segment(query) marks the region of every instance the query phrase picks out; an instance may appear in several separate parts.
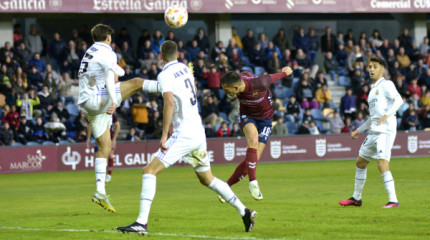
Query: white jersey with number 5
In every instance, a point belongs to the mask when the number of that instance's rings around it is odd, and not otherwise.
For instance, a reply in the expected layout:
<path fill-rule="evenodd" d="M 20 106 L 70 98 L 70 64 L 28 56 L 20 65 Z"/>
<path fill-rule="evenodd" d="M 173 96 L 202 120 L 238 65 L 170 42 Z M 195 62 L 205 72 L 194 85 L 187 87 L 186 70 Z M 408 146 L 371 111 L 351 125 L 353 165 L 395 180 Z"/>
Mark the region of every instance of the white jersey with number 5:
<path fill-rule="evenodd" d="M 174 133 L 185 133 L 192 136 L 197 134 L 204 137 L 204 130 L 198 110 L 194 81 L 194 77 L 190 69 L 186 65 L 175 60 L 170 62 L 165 65 L 162 72 L 158 76 L 158 81 L 161 87 L 162 95 L 166 92 L 172 92 L 174 97 L 174 109 L 172 121 Z"/>
<path fill-rule="evenodd" d="M 386 114 L 387 110 L 392 108 L 396 98 L 402 99 L 395 86 L 392 81 L 381 78 L 371 86 L 371 91 L 370 89 L 368 100 L 370 117 L 371 121 L 370 130 L 371 132 L 382 133 L 395 133 L 397 128 L 397 124 L 396 117 L 395 113 L 388 117 L 387 121 L 377 126 L 377 121 Z"/>
<path fill-rule="evenodd" d="M 95 94 L 97 93 L 97 90 L 105 87 L 106 79 L 106 72 L 109 70 L 113 70 L 116 74 L 120 74 L 121 70 L 123 71 L 117 64 L 117 57 L 110 46 L 108 44 L 100 42 L 96 42 L 87 50 L 81 62 L 81 63 L 78 75 L 79 77 L 79 96 L 78 105 L 86 101 Z"/>

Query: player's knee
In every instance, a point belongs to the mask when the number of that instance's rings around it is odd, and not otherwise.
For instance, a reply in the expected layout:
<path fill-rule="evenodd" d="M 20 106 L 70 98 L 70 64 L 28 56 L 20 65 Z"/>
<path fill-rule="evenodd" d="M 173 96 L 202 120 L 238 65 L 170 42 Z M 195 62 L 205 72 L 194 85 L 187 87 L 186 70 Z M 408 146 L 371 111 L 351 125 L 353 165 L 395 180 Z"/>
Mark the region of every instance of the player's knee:
<path fill-rule="evenodd" d="M 356 166 L 361 169 L 365 169 L 367 166 L 368 162 L 365 160 L 360 158 L 360 160 L 359 158 L 356 162 Z"/>
<path fill-rule="evenodd" d="M 258 138 L 254 139 L 253 137 L 253 139 L 249 139 L 248 142 L 248 148 L 253 148 L 257 149 L 258 147 Z"/>

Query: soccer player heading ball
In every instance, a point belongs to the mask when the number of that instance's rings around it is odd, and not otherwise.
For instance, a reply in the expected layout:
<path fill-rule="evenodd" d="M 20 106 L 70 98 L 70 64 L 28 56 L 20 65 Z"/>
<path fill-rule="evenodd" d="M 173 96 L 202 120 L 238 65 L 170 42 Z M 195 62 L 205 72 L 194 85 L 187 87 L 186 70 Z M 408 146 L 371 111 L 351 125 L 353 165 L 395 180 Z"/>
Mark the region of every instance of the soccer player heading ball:
<path fill-rule="evenodd" d="M 365 123 L 351 134 L 352 139 L 356 139 L 360 133 L 369 130 L 369 134 L 364 141 L 359 151 L 359 155 L 356 161 L 356 167 L 355 188 L 353 196 L 347 200 L 342 200 L 338 203 L 344 206 L 351 206 L 349 205 L 362 206 L 361 196 L 367 173 L 367 166 L 371 159 L 376 159 L 386 189 L 388 193 L 389 202 L 381 208 L 399 207 L 399 203 L 396 196 L 394 181 L 391 173 L 389 169 L 389 163 L 391 155 L 391 151 L 396 136 L 397 122 L 395 114 L 403 103 L 402 97 L 401 97 L 392 81 L 384 79 L 383 75 L 386 70 L 386 64 L 384 60 L 376 57 L 371 57 L 369 63 L 369 71 L 372 82 L 371 89 L 368 99 L 369 109 L 370 116 Z"/>
<path fill-rule="evenodd" d="M 279 73 L 255 77 L 249 72 L 243 72 L 239 74 L 235 72 L 228 72 L 220 79 L 224 92 L 230 96 L 237 96 L 240 103 L 240 113 L 239 117 L 240 125 L 246 137 L 248 146 L 245 159 L 238 165 L 233 174 L 227 181 L 228 185 L 231 186 L 239 181 L 248 174 L 249 176 L 249 190 L 252 196 L 256 200 L 262 200 L 263 196 L 260 191 L 256 176 L 256 172 L 257 162 L 260 158 L 272 129 L 272 120 L 274 112 L 270 86 L 273 82 L 286 77 L 292 73 L 291 67 L 283 67 L 281 73 Z M 219 198 L 222 203 L 225 199 Z"/>

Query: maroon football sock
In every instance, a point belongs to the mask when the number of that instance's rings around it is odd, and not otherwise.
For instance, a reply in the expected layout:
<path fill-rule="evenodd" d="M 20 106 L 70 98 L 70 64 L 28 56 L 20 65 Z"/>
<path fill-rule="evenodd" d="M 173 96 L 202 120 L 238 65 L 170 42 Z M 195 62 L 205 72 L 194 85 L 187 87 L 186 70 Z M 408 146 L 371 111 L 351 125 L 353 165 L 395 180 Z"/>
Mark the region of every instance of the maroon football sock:
<path fill-rule="evenodd" d="M 243 161 L 239 163 L 231 177 L 228 179 L 227 184 L 230 186 L 234 185 L 247 175 L 248 168 L 246 159 L 243 160 Z"/>
<path fill-rule="evenodd" d="M 108 160 L 107 170 L 107 174 L 109 175 L 113 175 L 112 174 L 114 163 L 113 158 L 110 157 Z"/>
<path fill-rule="evenodd" d="M 249 181 L 257 180 L 256 179 L 256 175 L 257 157 L 257 149 L 252 148 L 248 148 L 247 150 L 246 157 L 248 164 L 248 171 Z"/>

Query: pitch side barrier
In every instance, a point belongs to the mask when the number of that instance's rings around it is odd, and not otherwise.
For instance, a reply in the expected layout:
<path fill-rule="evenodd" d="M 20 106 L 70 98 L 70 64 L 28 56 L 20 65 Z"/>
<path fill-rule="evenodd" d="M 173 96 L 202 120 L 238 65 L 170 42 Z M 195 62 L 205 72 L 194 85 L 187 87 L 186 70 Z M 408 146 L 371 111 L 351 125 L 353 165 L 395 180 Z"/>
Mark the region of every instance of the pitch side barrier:
<path fill-rule="evenodd" d="M 87 148 L 85 144 L 72 144 L 68 145 L 9 147 L 0 147 L 0 173 L 46 172 L 53 171 L 66 171 L 89 170 L 94 168 L 94 148 Z M 344 159 L 356 158 L 360 146 L 366 135 L 362 135 L 356 140 L 352 140 L 349 134 L 340 135 L 300 136 L 270 137 L 262 157 L 262 162 L 275 162 L 321 160 Z M 114 158 L 115 168 L 139 168 L 146 165 L 158 148 L 159 141 L 131 142 L 118 142 Z M 212 164 L 221 164 L 238 163 L 245 157 L 247 145 L 244 138 L 216 138 L 207 140 L 209 158 Z M 393 157 L 404 156 L 428 156 L 430 148 L 430 132 L 402 132 L 398 134 L 392 150 Z M 184 162 L 180 161 L 175 165 L 188 165 Z"/>

